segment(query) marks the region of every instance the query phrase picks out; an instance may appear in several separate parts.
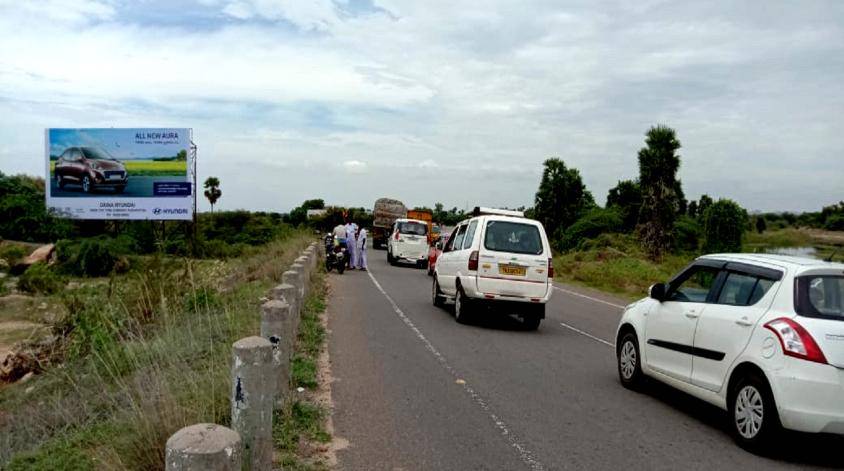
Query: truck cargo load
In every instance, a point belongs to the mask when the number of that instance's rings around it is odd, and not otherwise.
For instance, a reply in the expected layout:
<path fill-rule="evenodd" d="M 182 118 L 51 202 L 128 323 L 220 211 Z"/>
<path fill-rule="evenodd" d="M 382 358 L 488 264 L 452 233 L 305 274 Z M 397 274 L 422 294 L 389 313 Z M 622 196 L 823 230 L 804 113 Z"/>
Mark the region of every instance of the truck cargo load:
<path fill-rule="evenodd" d="M 373 243 L 373 248 L 378 249 L 386 248 L 386 242 L 393 225 L 397 219 L 406 217 L 407 209 L 401 201 L 395 199 L 385 198 L 381 198 L 375 201 L 373 212 L 373 230 L 371 236 Z"/>

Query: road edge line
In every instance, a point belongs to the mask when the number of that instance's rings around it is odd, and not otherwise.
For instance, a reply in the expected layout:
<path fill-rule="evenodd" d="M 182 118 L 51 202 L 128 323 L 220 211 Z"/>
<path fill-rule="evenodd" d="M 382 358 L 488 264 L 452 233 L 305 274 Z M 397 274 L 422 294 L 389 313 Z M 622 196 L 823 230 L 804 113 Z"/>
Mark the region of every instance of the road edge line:
<path fill-rule="evenodd" d="M 570 295 L 579 297 L 584 298 L 589 300 L 607 305 L 620 309 L 624 309 L 626 306 L 616 304 L 608 301 L 603 300 L 566 289 L 559 287 L 556 283 L 552 285 L 556 289 L 562 292 Z"/>
<path fill-rule="evenodd" d="M 606 340 L 593 335 L 572 326 L 563 322 L 559 322 L 561 326 L 562 326 L 579 334 L 596 341 L 608 346 L 615 349 L 615 344 Z"/>

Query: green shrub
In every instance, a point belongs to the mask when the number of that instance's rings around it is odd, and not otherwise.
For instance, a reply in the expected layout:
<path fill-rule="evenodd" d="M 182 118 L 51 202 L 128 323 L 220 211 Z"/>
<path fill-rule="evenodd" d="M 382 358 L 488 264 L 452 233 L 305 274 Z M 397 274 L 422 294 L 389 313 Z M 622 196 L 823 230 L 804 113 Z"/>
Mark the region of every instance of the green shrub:
<path fill-rule="evenodd" d="M 700 230 L 700 226 L 695 218 L 687 216 L 681 216 L 675 221 L 674 228 L 674 235 L 673 240 L 675 251 L 695 252 L 699 249 Z"/>
<path fill-rule="evenodd" d="M 78 267 L 82 274 L 89 276 L 103 276 L 109 274 L 113 269 L 116 259 L 115 254 L 113 253 L 109 244 L 99 239 L 86 239 L 80 246 L 78 257 Z"/>
<path fill-rule="evenodd" d="M 64 280 L 50 269 L 46 264 L 39 262 L 30 266 L 20 277 L 18 281 L 18 288 L 22 291 L 33 293 L 40 293 L 51 294 L 57 292 L 63 288 L 64 284 Z"/>
<path fill-rule="evenodd" d="M 16 245 L 6 245 L 0 248 L 0 258 L 4 259 L 8 264 L 9 266 L 13 266 L 22 258 L 27 255 L 26 251 L 23 247 Z"/>
<path fill-rule="evenodd" d="M 709 207 L 704 214 L 704 242 L 703 249 L 706 253 L 729 252 L 737 252 L 741 251 L 743 237 L 747 223 L 747 214 L 738 204 L 728 199 L 720 199 Z"/>
<path fill-rule="evenodd" d="M 823 227 L 827 230 L 838 231 L 844 231 L 844 215 L 839 214 L 835 214 L 828 217 Z"/>
<path fill-rule="evenodd" d="M 619 232 L 623 227 L 623 220 L 619 211 L 615 209 L 608 209 L 596 208 L 591 210 L 564 231 L 561 239 L 558 244 L 558 248 L 563 251 L 570 250 L 577 248 L 583 241 L 597 237 L 602 234 L 607 233 Z"/>

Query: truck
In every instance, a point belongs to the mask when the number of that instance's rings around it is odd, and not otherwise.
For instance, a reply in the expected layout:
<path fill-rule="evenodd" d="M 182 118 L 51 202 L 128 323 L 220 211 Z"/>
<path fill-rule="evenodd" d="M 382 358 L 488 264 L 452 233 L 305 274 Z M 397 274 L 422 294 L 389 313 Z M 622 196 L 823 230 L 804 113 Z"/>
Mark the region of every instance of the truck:
<path fill-rule="evenodd" d="M 405 216 L 409 219 L 413 219 L 423 221 L 427 224 L 428 228 L 427 232 L 428 246 L 433 242 L 434 233 L 433 228 L 433 215 L 432 211 L 428 210 L 422 210 L 417 209 L 413 210 L 408 210 Z"/>
<path fill-rule="evenodd" d="M 371 236 L 373 243 L 373 248 L 378 249 L 386 249 L 387 239 L 390 235 L 393 225 L 397 219 L 406 217 L 407 213 L 407 209 L 401 201 L 395 199 L 385 198 L 381 198 L 375 201 L 373 212 L 373 227 Z"/>

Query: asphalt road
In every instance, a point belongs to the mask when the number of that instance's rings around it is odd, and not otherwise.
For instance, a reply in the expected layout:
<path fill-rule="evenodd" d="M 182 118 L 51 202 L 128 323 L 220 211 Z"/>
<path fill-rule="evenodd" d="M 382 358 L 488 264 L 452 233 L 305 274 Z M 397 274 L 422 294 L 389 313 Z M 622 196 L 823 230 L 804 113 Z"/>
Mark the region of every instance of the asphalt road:
<path fill-rule="evenodd" d="M 90 195 L 83 192 L 81 185 L 71 184 L 66 185 L 62 190 L 58 188 L 55 178 L 51 178 L 51 197 L 107 197 L 111 196 L 116 197 L 153 197 L 153 181 L 172 181 L 185 182 L 184 177 L 175 177 L 169 180 L 165 177 L 143 176 L 134 176 L 130 175 L 128 183 L 123 193 L 116 193 L 112 188 L 103 188 Z"/>
<path fill-rule="evenodd" d="M 517 322 L 508 318 L 487 320 L 468 326 L 455 323 L 451 311 L 433 307 L 430 300 L 431 281 L 421 269 L 387 266 L 385 251 L 369 251 L 370 271 L 330 275 L 332 294 L 329 311 L 329 349 L 331 358 L 335 435 L 349 441 L 349 446 L 338 453 L 340 468 L 349 470 L 600 469 L 757 469 L 803 469 L 819 467 L 844 467 L 844 438 L 790 433 L 776 454 L 760 458 L 737 447 L 729 436 L 726 414 L 714 407 L 657 383 L 640 393 L 627 391 L 618 382 L 612 341 L 623 303 L 606 296 L 565 286 L 557 289 L 538 332 L 519 331 Z"/>

